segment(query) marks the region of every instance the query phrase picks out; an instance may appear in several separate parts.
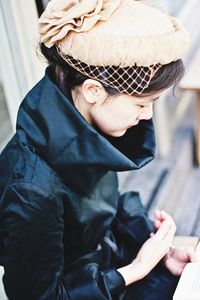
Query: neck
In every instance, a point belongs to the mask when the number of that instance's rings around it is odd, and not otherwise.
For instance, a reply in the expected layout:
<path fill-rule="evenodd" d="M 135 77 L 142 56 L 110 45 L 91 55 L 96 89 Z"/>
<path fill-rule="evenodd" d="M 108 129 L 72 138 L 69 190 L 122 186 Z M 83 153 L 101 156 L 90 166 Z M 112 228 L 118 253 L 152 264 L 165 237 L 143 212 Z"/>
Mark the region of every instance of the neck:
<path fill-rule="evenodd" d="M 73 103 L 76 108 L 78 111 L 90 125 L 94 125 L 93 124 L 90 112 L 91 108 L 91 104 L 87 102 L 83 96 L 78 90 L 74 89 L 73 91 L 72 89 L 72 97 Z"/>

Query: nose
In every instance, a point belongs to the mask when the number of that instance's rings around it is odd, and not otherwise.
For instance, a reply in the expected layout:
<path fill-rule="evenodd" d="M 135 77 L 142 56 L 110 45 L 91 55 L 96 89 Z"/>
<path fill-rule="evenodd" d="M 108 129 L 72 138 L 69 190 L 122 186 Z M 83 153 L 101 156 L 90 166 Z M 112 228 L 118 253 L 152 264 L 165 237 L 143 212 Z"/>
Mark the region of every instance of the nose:
<path fill-rule="evenodd" d="M 154 105 L 150 104 L 147 106 L 142 107 L 142 109 L 138 117 L 139 120 L 148 120 L 152 118 L 153 116 L 153 106 Z"/>

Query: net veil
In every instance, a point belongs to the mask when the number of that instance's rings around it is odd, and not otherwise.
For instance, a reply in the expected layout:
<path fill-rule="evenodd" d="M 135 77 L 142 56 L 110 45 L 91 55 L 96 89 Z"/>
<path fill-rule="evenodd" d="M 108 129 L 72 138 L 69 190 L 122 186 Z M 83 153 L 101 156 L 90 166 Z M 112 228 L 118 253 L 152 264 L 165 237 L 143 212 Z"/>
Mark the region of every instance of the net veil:
<path fill-rule="evenodd" d="M 58 51 L 62 58 L 72 67 L 81 73 L 93 79 L 95 79 L 106 85 L 111 87 L 115 89 L 120 93 L 125 93 L 131 95 L 138 94 L 142 94 L 149 85 L 151 80 L 155 74 L 160 68 L 163 65 L 159 64 L 152 65 L 148 67 L 136 66 L 125 67 L 111 66 L 96 66 L 88 65 L 74 58 L 63 53 L 57 48 Z"/>

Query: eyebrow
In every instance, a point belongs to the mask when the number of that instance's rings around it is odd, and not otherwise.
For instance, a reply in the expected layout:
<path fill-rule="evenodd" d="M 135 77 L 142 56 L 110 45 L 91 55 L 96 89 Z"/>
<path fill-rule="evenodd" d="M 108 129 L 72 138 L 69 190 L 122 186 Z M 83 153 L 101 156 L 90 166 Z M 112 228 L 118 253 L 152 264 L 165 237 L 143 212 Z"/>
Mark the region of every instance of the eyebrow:
<path fill-rule="evenodd" d="M 161 96 L 157 96 L 157 97 L 148 101 L 149 100 L 145 100 L 143 104 L 142 102 L 141 105 L 150 104 L 148 103 L 153 103 L 159 99 L 160 97 Z"/>

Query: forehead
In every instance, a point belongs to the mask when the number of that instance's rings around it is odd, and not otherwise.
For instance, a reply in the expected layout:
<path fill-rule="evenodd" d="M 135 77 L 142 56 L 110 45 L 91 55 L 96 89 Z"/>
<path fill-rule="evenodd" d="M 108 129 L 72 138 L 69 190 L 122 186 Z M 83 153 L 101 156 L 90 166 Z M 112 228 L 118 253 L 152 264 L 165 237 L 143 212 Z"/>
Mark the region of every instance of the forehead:
<path fill-rule="evenodd" d="M 135 99 L 141 103 L 149 103 L 154 101 L 158 99 L 163 92 L 164 91 L 158 91 L 160 92 L 156 92 L 150 95 L 146 95 L 145 97 L 145 95 L 141 96 L 134 96 Z"/>
<path fill-rule="evenodd" d="M 114 98 L 119 100 L 124 101 L 125 99 L 134 103 L 137 104 L 141 105 L 151 103 L 159 98 L 163 91 L 159 91 L 159 92 L 152 93 L 151 95 L 134 95 L 122 94 L 114 95 L 107 98 Z"/>

